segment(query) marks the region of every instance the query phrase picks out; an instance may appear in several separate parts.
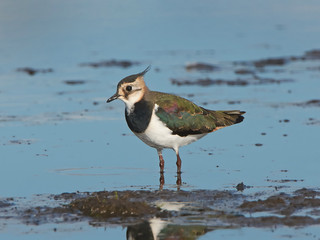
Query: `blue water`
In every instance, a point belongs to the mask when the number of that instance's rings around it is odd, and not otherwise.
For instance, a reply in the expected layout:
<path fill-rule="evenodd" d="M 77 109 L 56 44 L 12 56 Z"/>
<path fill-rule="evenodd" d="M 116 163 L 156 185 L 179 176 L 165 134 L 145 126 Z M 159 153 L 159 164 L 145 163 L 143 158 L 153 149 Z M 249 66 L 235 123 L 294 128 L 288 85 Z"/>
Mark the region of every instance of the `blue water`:
<path fill-rule="evenodd" d="M 0 177 L 2 197 L 28 197 L 34 194 L 119 189 L 159 189 L 158 159 L 156 151 L 143 144 L 129 131 L 124 119 L 124 104 L 118 101 L 106 105 L 105 100 L 115 92 L 118 81 L 128 75 L 139 72 L 151 63 L 152 68 L 145 78 L 150 89 L 178 94 L 191 100 L 210 109 L 239 109 L 247 112 L 243 123 L 211 134 L 191 145 L 181 149 L 183 190 L 204 189 L 230 190 L 241 181 L 254 188 L 249 191 L 264 191 L 280 185 L 292 190 L 303 187 L 319 188 L 320 150 L 318 146 L 320 130 L 319 124 L 308 125 L 309 118 L 320 119 L 319 107 L 299 107 L 292 104 L 320 98 L 320 71 L 309 71 L 307 67 L 319 67 L 320 61 L 294 62 L 281 67 L 270 68 L 259 76 L 280 79 L 293 79 L 292 83 L 232 87 L 224 86 L 177 86 L 171 84 L 170 78 L 183 79 L 211 78 L 236 79 L 232 62 L 286 56 L 299 56 L 306 51 L 319 48 L 320 32 L 320 3 L 316 1 L 160 1 L 38 1 L 2 0 L 0 5 Z M 112 59 L 138 61 L 140 65 L 127 68 L 99 68 L 81 67 L 80 63 L 95 62 Z M 174 189 L 176 180 L 174 151 L 168 150 L 164 152 L 166 188 Z M 186 64 L 200 61 L 220 66 L 219 72 L 186 72 Z M 15 70 L 21 67 L 32 67 L 38 69 L 52 68 L 53 72 L 31 76 Z M 83 232 L 97 237 L 101 234 L 106 237 L 112 236 L 95 228 L 88 228 Z M 260 232 L 259 228 L 256 234 L 243 230 L 244 238 L 253 240 Z M 64 80 L 85 80 L 83 85 L 65 85 Z M 278 183 L 282 179 L 298 180 L 294 182 Z M 200 239 L 210 239 L 212 232 Z M 231 106 L 228 101 L 241 101 Z M 126 236 L 115 230 L 116 236 Z M 78 238 L 86 238 L 81 231 Z M 50 233 L 50 239 L 54 239 L 56 235 Z M 28 240 L 29 234 L 20 237 Z M 288 123 L 278 121 L 288 119 Z"/>
<path fill-rule="evenodd" d="M 287 239 L 302 240 L 313 239 L 317 238 L 319 233 L 315 234 L 319 231 L 317 226 L 311 226 L 313 227 L 299 228 L 293 228 L 283 227 L 277 228 L 279 227 L 261 229 L 251 228 L 232 229 L 220 231 L 220 230 L 213 231 L 208 233 L 205 236 L 197 238 L 200 240 L 207 239 L 235 239 L 239 240 L 244 239 L 254 239 L 258 238 L 263 240 L 272 239 Z"/>

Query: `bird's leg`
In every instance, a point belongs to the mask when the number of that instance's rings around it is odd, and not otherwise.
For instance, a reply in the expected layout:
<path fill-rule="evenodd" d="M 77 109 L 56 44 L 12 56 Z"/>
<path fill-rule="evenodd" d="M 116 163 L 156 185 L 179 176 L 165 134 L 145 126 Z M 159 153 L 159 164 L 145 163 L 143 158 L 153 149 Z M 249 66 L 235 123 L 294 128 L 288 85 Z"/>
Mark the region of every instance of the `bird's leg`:
<path fill-rule="evenodd" d="M 176 151 L 177 159 L 176 166 L 177 164 L 177 181 L 176 179 L 177 190 L 179 191 L 182 184 L 181 175 L 181 158 L 180 158 L 178 149 L 174 150 Z"/>
<path fill-rule="evenodd" d="M 177 152 L 177 163 L 176 161 L 177 169 L 177 173 L 180 174 L 181 174 L 181 159 L 179 155 L 179 152 Z"/>
<path fill-rule="evenodd" d="M 176 179 L 177 190 L 179 191 L 182 184 L 181 173 L 177 173 L 177 181 Z"/>
<path fill-rule="evenodd" d="M 162 149 L 157 149 L 158 154 L 159 158 L 160 174 L 160 176 L 159 183 L 160 181 L 159 190 L 162 190 L 165 182 L 164 175 L 164 160 L 162 154 Z"/>
<path fill-rule="evenodd" d="M 159 158 L 159 161 L 160 173 L 164 173 L 164 160 L 162 154 L 162 150 L 157 150 Z"/>
<path fill-rule="evenodd" d="M 159 190 L 163 190 L 163 188 L 165 181 L 163 172 L 160 173 L 159 184 Z"/>

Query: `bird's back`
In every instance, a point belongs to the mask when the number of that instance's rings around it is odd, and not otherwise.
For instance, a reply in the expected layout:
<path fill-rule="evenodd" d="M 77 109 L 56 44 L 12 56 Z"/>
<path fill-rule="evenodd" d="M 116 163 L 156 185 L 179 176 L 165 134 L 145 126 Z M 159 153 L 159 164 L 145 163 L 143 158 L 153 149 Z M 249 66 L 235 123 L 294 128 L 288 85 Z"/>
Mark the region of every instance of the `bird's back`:
<path fill-rule="evenodd" d="M 184 98 L 175 95 L 159 92 L 149 91 L 146 97 L 148 100 L 153 102 L 158 108 L 156 114 L 167 126 L 169 128 L 173 131 L 173 134 L 177 134 L 181 136 L 185 136 L 191 134 L 197 134 L 208 133 L 223 127 L 229 126 L 234 124 L 239 123 L 245 118 L 241 115 L 245 113 L 238 110 L 224 111 L 216 111 L 210 110 L 203 108 Z"/>

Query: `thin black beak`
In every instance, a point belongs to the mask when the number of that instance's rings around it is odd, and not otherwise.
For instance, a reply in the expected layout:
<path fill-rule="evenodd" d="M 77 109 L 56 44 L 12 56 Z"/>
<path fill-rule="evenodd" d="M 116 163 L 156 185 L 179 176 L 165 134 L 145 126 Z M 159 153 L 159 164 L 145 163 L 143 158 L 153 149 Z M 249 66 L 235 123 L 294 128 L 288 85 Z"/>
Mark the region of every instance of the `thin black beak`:
<path fill-rule="evenodd" d="M 119 96 L 117 92 L 116 94 L 115 94 L 108 99 L 107 102 L 108 103 L 112 101 L 117 99 Z"/>

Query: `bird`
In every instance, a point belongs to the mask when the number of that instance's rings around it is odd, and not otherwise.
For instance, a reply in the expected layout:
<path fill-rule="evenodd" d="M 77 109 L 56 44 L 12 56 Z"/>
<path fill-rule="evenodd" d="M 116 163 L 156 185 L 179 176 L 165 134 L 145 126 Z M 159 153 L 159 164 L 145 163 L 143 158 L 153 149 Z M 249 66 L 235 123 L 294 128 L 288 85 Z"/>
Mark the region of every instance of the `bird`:
<path fill-rule="evenodd" d="M 125 77 L 118 83 L 116 93 L 107 99 L 107 103 L 117 99 L 122 100 L 125 104 L 125 118 L 128 126 L 133 133 L 146 144 L 156 149 L 158 154 L 159 160 L 160 173 L 164 173 L 164 159 L 162 153 L 162 149 L 173 149 L 176 154 L 177 173 L 181 175 L 181 159 L 179 153 L 179 148 L 196 141 L 210 133 L 225 127 L 242 122 L 244 118 L 245 111 L 235 110 L 217 111 L 206 109 L 186 99 L 176 95 L 149 90 L 144 80 L 145 75 L 150 69 L 149 65 L 144 71 Z"/>

